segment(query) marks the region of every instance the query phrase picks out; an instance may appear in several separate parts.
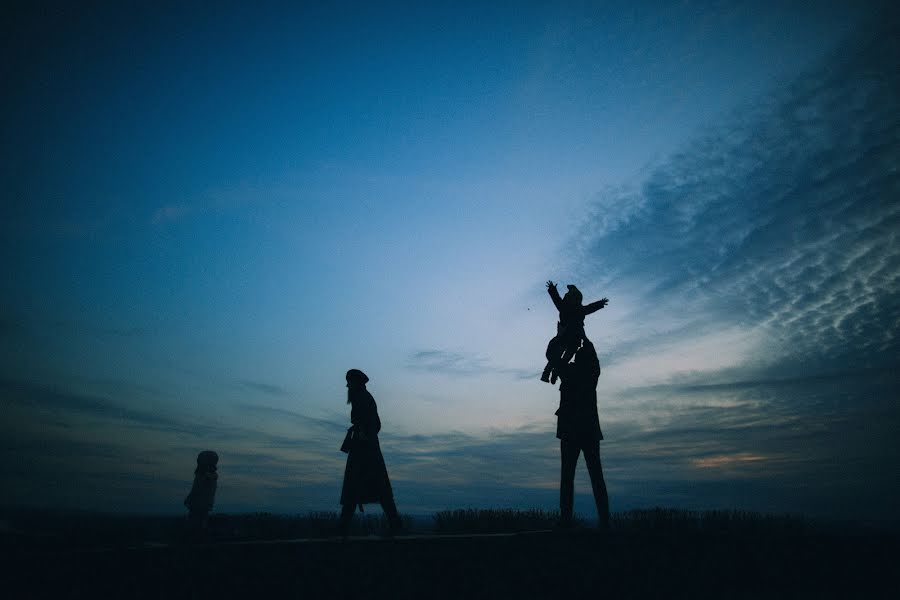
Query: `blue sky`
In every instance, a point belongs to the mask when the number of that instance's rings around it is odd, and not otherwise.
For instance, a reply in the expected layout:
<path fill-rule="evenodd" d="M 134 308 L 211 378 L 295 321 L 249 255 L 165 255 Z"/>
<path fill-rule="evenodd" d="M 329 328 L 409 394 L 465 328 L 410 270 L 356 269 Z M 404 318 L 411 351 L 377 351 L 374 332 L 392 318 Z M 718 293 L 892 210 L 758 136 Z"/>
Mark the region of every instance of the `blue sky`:
<path fill-rule="evenodd" d="M 366 371 L 384 423 L 382 443 L 401 509 L 414 513 L 459 506 L 555 506 L 559 470 L 554 418 L 558 392 L 537 379 L 556 316 L 542 282 L 576 282 L 589 300 L 609 296 L 610 306 L 586 319 L 604 368 L 597 391 L 605 436 L 602 450 L 613 510 L 655 505 L 761 510 L 889 519 L 898 498 L 897 375 L 900 270 L 896 233 L 900 211 L 897 14 L 875 3 L 683 3 L 421 7 L 393 5 L 322 8 L 220 6 L 172 10 L 55 8 L 18 10 L 4 26 L 6 96 L 2 113 L 2 255 L 7 266 L 0 303 L 0 385 L 3 408 L 0 477 L 13 484 L 5 503 L 128 511 L 179 511 L 198 451 L 211 447 L 221 454 L 219 510 L 305 511 L 336 508 L 344 455 L 337 451 L 349 417 L 342 374 L 351 366 Z M 580 472 L 576 508 L 590 515 L 589 488 Z"/>

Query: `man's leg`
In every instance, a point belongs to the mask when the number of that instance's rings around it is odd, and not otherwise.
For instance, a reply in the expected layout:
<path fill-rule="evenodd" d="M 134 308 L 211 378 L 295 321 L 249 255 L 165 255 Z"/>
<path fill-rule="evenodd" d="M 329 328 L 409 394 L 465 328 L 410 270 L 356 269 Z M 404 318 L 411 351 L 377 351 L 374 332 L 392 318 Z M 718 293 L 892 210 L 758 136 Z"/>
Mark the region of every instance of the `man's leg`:
<path fill-rule="evenodd" d="M 560 505 L 560 519 L 562 525 L 571 525 L 573 515 L 574 493 L 574 478 L 578 457 L 580 450 L 578 445 L 564 439 L 560 439 L 561 457 Z"/>
<path fill-rule="evenodd" d="M 609 503 L 607 490 L 603 475 L 601 462 L 599 452 L 599 441 L 595 441 L 587 444 L 582 448 L 590 477 L 598 516 L 598 527 L 603 528 L 609 528 Z"/>

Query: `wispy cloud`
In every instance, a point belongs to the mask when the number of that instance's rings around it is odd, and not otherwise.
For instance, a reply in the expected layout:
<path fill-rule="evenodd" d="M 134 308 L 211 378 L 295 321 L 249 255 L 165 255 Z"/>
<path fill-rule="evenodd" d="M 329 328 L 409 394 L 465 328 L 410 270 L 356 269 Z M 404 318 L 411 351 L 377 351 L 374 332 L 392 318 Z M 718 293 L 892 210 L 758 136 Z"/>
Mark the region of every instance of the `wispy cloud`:
<path fill-rule="evenodd" d="M 893 402 L 897 378 L 891 370 L 824 377 L 706 385 L 690 382 L 632 390 L 622 401 L 639 409 L 640 418 L 611 414 L 605 398 L 600 407 L 606 439 L 601 447 L 614 510 L 659 504 L 690 507 L 740 507 L 749 509 L 846 512 L 860 497 L 849 490 L 863 488 L 887 498 L 896 493 L 896 483 L 889 478 L 868 481 L 868 472 L 888 473 L 899 457 L 892 437 L 900 423 Z M 226 426 L 116 411 L 118 403 L 106 398 L 5 382 L 6 409 L 0 463 L 5 481 L 16 483 L 16 488 L 67 504 L 89 501 L 76 490 L 85 484 L 117 487 L 110 497 L 120 502 L 129 497 L 177 508 L 189 485 L 194 453 L 209 446 L 219 451 L 222 482 L 218 501 L 223 509 L 286 511 L 329 508 L 337 503 L 345 457 L 338 449 L 346 424 L 278 407 L 248 404 L 235 406 L 242 424 Z M 460 506 L 553 506 L 558 492 L 559 444 L 549 423 L 475 434 L 460 432 L 425 435 L 387 429 L 380 439 L 402 510 L 427 511 Z M 91 434 L 83 439 L 81 415 L 156 433 L 153 437 Z M 592 514 L 585 474 L 579 469 L 579 511 Z M 22 410 L 40 433 L 16 431 Z M 41 482 L 52 479 L 69 483 L 53 490 Z M 829 498 L 817 499 L 827 483 Z M 822 472 L 830 477 L 819 485 L 817 478 Z"/>
<path fill-rule="evenodd" d="M 413 370 L 424 371 L 452 376 L 470 377 L 491 373 L 506 374 L 518 379 L 528 379 L 536 377 L 539 373 L 525 369 L 498 366 L 486 357 L 472 353 L 434 349 L 416 351 L 410 356 L 407 367 Z"/>
<path fill-rule="evenodd" d="M 610 477 L 637 504 L 643 488 L 662 503 L 746 503 L 735 490 L 760 496 L 760 509 L 780 504 L 802 510 L 849 514 L 860 503 L 885 509 L 883 498 L 900 498 L 899 485 L 872 474 L 895 471 L 900 458 L 888 432 L 900 424 L 900 410 L 892 400 L 900 390 L 896 369 L 900 348 L 900 147 L 900 71 L 900 39 L 895 22 L 853 38 L 788 86 L 740 110 L 649 171 L 640 186 L 607 191 L 599 196 L 578 235 L 575 271 L 595 289 L 632 303 L 602 349 L 615 377 L 628 370 L 634 376 L 613 397 L 601 402 Z M 660 385 L 640 384 L 641 377 Z"/>
<path fill-rule="evenodd" d="M 0 380 L 0 389 L 3 393 L 5 404 L 17 406 L 36 412 L 51 414 L 62 412 L 70 414 L 75 413 L 85 417 L 94 417 L 119 421 L 149 428 L 161 428 L 171 430 L 182 430 L 187 427 L 184 421 L 164 414 L 135 409 L 104 397 L 68 391 L 68 390 L 31 384 L 26 382 L 10 380 Z M 203 429 L 200 425 L 189 427 L 193 431 Z"/>
<path fill-rule="evenodd" d="M 706 469 L 725 469 L 731 466 L 740 464 L 767 461 L 769 457 L 762 455 L 743 452 L 734 454 L 720 455 L 694 459 L 691 461 L 696 467 Z"/>
<path fill-rule="evenodd" d="M 281 386 L 264 382 L 244 380 L 237 382 L 237 385 L 243 389 L 248 389 L 274 396 L 284 396 L 288 394 L 287 390 Z"/>
<path fill-rule="evenodd" d="M 346 429 L 346 424 L 321 418 L 312 417 L 295 411 L 262 405 L 252 404 L 242 404 L 237 406 L 237 409 L 243 413 L 260 416 L 267 419 L 285 421 L 331 434 L 340 433 L 342 436 Z"/>
<path fill-rule="evenodd" d="M 636 190 L 608 192 L 598 198 L 580 237 L 578 267 L 582 277 L 615 296 L 634 298 L 631 316 L 638 325 L 619 340 L 623 352 L 639 351 L 657 338 L 691 338 L 691 334 L 735 326 L 756 333 L 761 342 L 754 350 L 773 370 L 814 372 L 848 364 L 863 366 L 893 361 L 900 350 L 900 252 L 896 231 L 900 230 L 900 116 L 900 76 L 893 67 L 900 56 L 896 36 L 884 35 L 853 39 L 784 90 L 743 109 L 653 170 Z"/>

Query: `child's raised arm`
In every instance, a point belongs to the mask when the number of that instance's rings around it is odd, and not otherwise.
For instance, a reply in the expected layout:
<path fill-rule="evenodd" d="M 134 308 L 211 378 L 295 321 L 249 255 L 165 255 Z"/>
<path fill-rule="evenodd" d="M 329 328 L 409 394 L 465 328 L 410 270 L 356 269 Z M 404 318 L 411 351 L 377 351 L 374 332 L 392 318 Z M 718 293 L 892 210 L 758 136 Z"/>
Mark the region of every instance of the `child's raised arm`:
<path fill-rule="evenodd" d="M 561 310 L 561 305 L 562 299 L 559 294 L 558 290 L 555 283 L 548 280 L 546 284 L 548 292 L 557 310 Z"/>
<path fill-rule="evenodd" d="M 600 300 L 584 306 L 583 309 L 583 314 L 587 315 L 597 311 L 597 310 L 601 309 L 608 303 L 608 299 L 604 297 Z"/>

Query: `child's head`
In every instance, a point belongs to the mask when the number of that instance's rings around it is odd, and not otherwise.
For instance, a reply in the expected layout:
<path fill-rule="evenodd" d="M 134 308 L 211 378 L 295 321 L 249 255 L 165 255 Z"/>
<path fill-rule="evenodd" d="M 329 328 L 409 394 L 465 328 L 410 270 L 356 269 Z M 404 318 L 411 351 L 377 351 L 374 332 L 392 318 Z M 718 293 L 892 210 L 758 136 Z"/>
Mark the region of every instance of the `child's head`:
<path fill-rule="evenodd" d="M 582 294 L 575 285 L 567 285 L 568 290 L 563 299 L 565 301 L 577 304 L 581 304 L 583 299 L 583 295 Z"/>
<path fill-rule="evenodd" d="M 199 453 L 197 457 L 197 469 L 204 469 L 213 470 L 216 468 L 218 460 L 218 456 L 216 452 L 208 450 L 206 450 Z"/>

